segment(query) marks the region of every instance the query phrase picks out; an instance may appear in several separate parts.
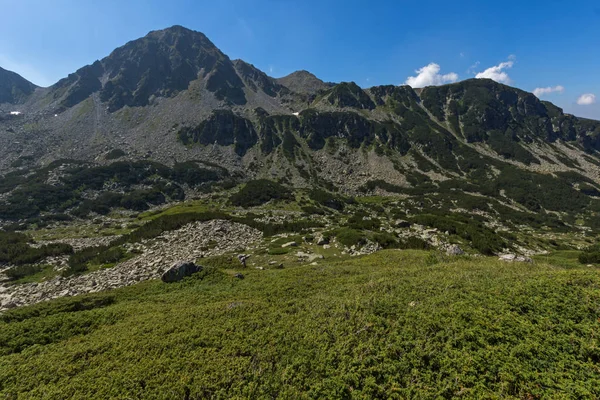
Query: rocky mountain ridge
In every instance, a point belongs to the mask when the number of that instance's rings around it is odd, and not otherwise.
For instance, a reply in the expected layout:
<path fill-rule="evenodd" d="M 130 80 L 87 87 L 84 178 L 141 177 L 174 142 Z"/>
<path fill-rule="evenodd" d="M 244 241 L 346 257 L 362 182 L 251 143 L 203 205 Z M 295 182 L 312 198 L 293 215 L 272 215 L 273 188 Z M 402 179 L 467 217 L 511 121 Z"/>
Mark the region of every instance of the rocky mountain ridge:
<path fill-rule="evenodd" d="M 0 174 L 24 174 L 69 158 L 99 166 L 120 162 L 158 162 L 168 167 L 195 160 L 216 165 L 240 182 L 264 177 L 295 187 L 319 187 L 354 194 L 367 191 L 387 193 L 406 189 L 439 190 L 448 187 L 501 197 L 506 184 L 540 181 L 562 188 L 565 196 L 600 193 L 600 123 L 564 114 L 561 109 L 527 92 L 485 79 L 472 79 L 452 84 L 415 90 L 408 86 L 379 86 L 363 89 L 352 82 L 326 83 L 304 70 L 276 80 L 243 60 L 230 60 L 204 35 L 176 25 L 127 43 L 103 59 L 81 69 L 48 88 L 36 88 L 19 103 L 20 116 L 5 116 L 0 122 Z M 508 198 L 523 205 L 526 196 L 519 192 Z M 547 200 L 536 198 L 534 206 L 549 209 Z M 16 188 L 6 184 L 8 193 Z"/>

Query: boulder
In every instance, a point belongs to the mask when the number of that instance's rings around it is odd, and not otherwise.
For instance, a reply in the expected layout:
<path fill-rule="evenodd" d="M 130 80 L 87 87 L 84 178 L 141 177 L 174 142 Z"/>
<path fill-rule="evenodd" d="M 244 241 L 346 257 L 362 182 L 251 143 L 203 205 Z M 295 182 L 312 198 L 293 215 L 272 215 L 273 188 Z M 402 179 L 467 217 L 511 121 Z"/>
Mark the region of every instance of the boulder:
<path fill-rule="evenodd" d="M 502 261 L 511 262 L 515 261 L 516 255 L 514 254 L 503 254 L 499 256 L 499 260 Z"/>
<path fill-rule="evenodd" d="M 398 228 L 408 228 L 411 226 L 410 222 L 400 219 L 399 219 L 395 221 L 394 225 Z"/>
<path fill-rule="evenodd" d="M 516 262 L 533 263 L 533 261 L 531 258 L 524 256 L 520 256 L 513 254 L 504 254 L 499 256 L 499 260 L 507 262 Z"/>
<path fill-rule="evenodd" d="M 179 261 L 162 274 L 161 280 L 166 283 L 171 283 L 181 281 L 185 277 L 190 276 L 195 273 L 202 271 L 203 267 L 196 264 L 192 262 L 185 262 Z"/>
<path fill-rule="evenodd" d="M 321 246 L 329 244 L 329 238 L 326 237 L 321 234 L 318 234 L 315 238 L 315 243 L 320 246 Z"/>
<path fill-rule="evenodd" d="M 447 255 L 457 256 L 458 255 L 463 255 L 464 253 L 464 251 L 457 245 L 452 245 L 446 250 Z"/>

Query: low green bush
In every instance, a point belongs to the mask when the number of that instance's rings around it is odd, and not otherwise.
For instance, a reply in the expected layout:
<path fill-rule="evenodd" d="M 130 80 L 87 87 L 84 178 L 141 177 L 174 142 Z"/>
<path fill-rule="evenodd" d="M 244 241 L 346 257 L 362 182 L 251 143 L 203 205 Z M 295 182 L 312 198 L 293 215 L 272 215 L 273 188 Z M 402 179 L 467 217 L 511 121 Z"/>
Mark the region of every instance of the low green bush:
<path fill-rule="evenodd" d="M 578 258 L 579 262 L 583 264 L 596 264 L 600 263 L 600 245 L 594 245 L 588 247 L 581 252 Z"/>
<path fill-rule="evenodd" d="M 204 267 L 211 267 L 221 269 L 233 269 L 241 267 L 242 265 L 237 258 L 230 255 L 220 255 L 199 259 L 198 263 Z"/>
<path fill-rule="evenodd" d="M 351 228 L 340 228 L 336 230 L 335 229 L 334 234 L 338 241 L 345 246 L 350 247 L 354 245 L 359 246 L 365 244 L 367 239 L 366 235 L 362 232 Z"/>
<path fill-rule="evenodd" d="M 293 200 L 293 196 L 290 190 L 279 183 L 264 179 L 250 181 L 237 192 L 230 197 L 230 202 L 235 206 L 246 207 L 244 208 L 262 205 L 272 200 Z"/>
<path fill-rule="evenodd" d="M 21 279 L 28 276 L 34 275 L 42 270 L 42 266 L 34 265 L 27 264 L 25 265 L 20 265 L 12 267 L 5 271 L 4 270 L 4 274 L 11 280 L 16 280 Z"/>

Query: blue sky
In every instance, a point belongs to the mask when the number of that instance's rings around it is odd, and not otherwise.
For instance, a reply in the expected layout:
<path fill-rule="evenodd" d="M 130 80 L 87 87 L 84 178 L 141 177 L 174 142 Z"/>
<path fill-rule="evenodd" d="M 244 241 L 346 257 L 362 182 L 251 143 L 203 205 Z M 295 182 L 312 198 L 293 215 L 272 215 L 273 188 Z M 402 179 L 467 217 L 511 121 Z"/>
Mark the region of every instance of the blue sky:
<path fill-rule="evenodd" d="M 177 24 L 205 33 L 219 48 L 232 58 L 242 58 L 276 78 L 300 69 L 307 69 L 326 81 L 354 81 L 364 87 L 383 84 L 437 84 L 479 76 L 490 77 L 529 91 L 546 87 L 537 94 L 576 115 L 600 119 L 600 1 L 513 0 L 495 1 L 451 1 L 265 0 L 173 0 L 169 1 L 111 0 L 0 0 L 3 17 L 0 26 L 0 66 L 19 73 L 39 85 L 49 85 L 79 68 L 107 55 L 115 48 L 154 30 Z"/>

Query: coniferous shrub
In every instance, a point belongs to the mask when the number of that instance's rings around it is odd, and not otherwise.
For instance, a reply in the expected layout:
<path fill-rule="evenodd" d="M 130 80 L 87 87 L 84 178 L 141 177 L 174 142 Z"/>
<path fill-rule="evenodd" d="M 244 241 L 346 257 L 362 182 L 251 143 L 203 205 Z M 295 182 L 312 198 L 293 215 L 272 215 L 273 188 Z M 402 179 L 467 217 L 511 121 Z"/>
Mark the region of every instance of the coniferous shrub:
<path fill-rule="evenodd" d="M 249 181 L 242 189 L 230 197 L 230 201 L 233 205 L 248 208 L 246 207 L 258 206 L 266 203 L 272 200 L 292 200 L 293 198 L 291 191 L 282 185 L 276 182 L 264 179 Z"/>

